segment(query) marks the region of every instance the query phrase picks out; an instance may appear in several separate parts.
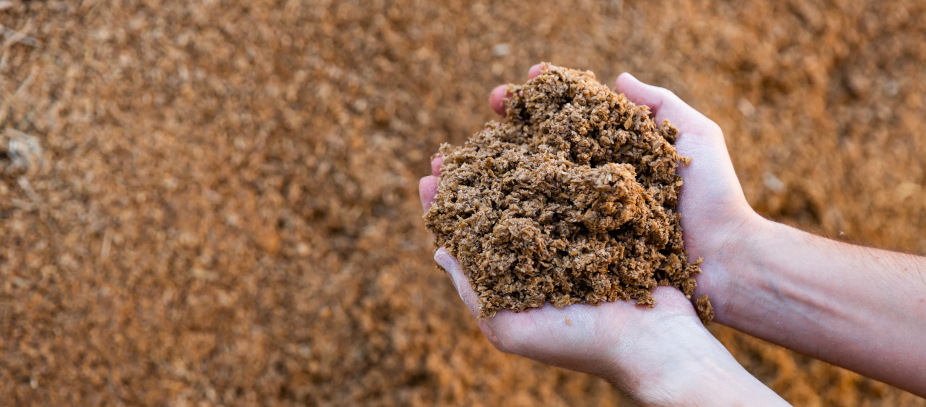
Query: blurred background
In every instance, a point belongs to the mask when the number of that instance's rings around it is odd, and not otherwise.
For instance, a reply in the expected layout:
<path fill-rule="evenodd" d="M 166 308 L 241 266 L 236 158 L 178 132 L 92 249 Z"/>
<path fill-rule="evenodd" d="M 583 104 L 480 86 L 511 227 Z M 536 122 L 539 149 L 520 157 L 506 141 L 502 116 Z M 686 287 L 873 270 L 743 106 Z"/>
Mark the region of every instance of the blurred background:
<path fill-rule="evenodd" d="M 12 1 L 0 1 L 0 390 L 3 405 L 487 405 L 632 405 L 602 380 L 498 353 L 482 336 L 443 272 L 435 269 L 416 191 L 418 178 L 429 173 L 428 159 L 442 141 L 459 144 L 494 116 L 486 100 L 496 84 L 525 82 L 529 66 L 541 61 L 593 71 L 604 84 L 626 70 L 645 82 L 668 88 L 721 125 L 749 202 L 764 215 L 840 239 L 919 252 L 926 252 L 926 100 L 926 1 L 540 1 L 524 2 L 395 0 L 363 1 Z M 716 325 L 710 329 L 748 370 L 790 402 L 805 406 L 924 406 L 926 401 L 877 382 Z"/>

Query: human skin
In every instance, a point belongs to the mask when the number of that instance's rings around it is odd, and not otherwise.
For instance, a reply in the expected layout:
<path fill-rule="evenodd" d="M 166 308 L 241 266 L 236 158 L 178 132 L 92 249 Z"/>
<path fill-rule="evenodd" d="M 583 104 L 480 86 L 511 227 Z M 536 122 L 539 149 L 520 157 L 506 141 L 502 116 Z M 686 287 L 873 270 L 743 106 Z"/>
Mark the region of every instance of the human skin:
<path fill-rule="evenodd" d="M 845 244 L 818 237 L 767 220 L 756 214 L 746 201 L 732 165 L 720 127 L 666 90 L 647 85 L 624 73 L 617 80 L 615 89 L 637 104 L 649 105 L 657 124 L 668 118 L 681 132 L 675 146 L 680 154 L 693 159 L 690 165 L 677 168 L 684 181 L 677 208 L 681 216 L 685 244 L 691 258 L 703 258 L 695 297 L 709 294 L 715 311 L 715 321 L 805 354 L 839 365 L 921 395 L 926 394 L 923 365 L 926 361 L 926 283 L 926 262 L 923 258 Z M 690 405 L 787 404 L 746 372 L 699 322 L 691 302 L 673 287 L 659 287 L 654 294 L 658 305 L 651 309 L 624 302 L 606 303 L 600 306 L 576 305 L 560 309 L 549 306 L 521 313 L 501 311 L 494 317 L 475 321 L 492 344 L 504 352 L 522 355 L 552 365 L 602 376 L 643 405 Z M 443 249 L 437 250 L 435 260 L 448 272 L 462 298 L 475 317 L 476 296 L 456 260 Z M 432 161 L 432 176 L 422 178 L 419 187 L 423 208 L 427 211 L 436 193 L 441 158 Z M 494 88 L 489 102 L 494 110 L 504 116 L 505 85 Z M 529 71 L 531 79 L 540 73 L 539 64 Z"/>
<path fill-rule="evenodd" d="M 717 322 L 795 351 L 882 381 L 926 398 L 926 258 L 840 242 L 813 235 L 766 219 L 756 214 L 747 203 L 730 161 L 720 128 L 667 90 L 646 85 L 625 74 L 617 78 L 616 89 L 634 102 L 651 106 L 658 124 L 668 118 L 681 132 L 676 146 L 680 154 L 692 158 L 691 166 L 679 166 L 678 172 L 683 178 L 678 207 L 686 246 L 692 258 L 704 258 L 695 296 L 710 295 Z"/>

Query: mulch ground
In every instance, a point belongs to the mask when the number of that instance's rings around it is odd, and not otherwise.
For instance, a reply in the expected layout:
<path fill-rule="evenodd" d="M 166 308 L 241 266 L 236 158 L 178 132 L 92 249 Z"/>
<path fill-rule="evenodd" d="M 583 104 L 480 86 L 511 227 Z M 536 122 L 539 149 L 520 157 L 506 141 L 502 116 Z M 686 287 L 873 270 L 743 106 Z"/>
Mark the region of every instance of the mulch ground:
<path fill-rule="evenodd" d="M 12 0 L 0 6 L 0 210 L 0 399 L 14 405 L 608 405 L 628 403 L 602 380 L 497 353 L 483 337 L 444 274 L 435 269 L 416 191 L 417 179 L 429 171 L 428 159 L 442 141 L 458 145 L 493 116 L 486 97 L 495 84 L 525 81 L 528 67 L 540 61 L 594 71 L 606 84 L 623 71 L 672 90 L 720 124 L 750 204 L 768 216 L 843 239 L 926 253 L 926 132 L 926 3 L 910 1 L 875 3 L 832 1 L 533 2 L 517 4 L 475 1 L 351 1 L 41 2 Z M 926 405 L 926 401 L 883 384 L 714 325 L 713 332 L 753 374 L 796 405 Z"/>

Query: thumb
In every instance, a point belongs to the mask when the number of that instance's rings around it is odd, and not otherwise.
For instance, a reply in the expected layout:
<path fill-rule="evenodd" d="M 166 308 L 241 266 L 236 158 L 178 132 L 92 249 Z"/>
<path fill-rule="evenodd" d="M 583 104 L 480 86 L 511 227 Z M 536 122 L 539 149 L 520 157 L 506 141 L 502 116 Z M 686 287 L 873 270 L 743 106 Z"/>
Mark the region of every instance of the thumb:
<path fill-rule="evenodd" d="M 658 124 L 668 120 L 679 129 L 679 135 L 675 145 L 679 154 L 693 159 L 689 165 L 680 165 L 676 171 L 684 180 L 686 185 L 682 187 L 682 197 L 690 197 L 680 200 L 680 206 L 685 209 L 706 202 L 713 202 L 710 197 L 724 197 L 729 200 L 744 200 L 742 191 L 727 150 L 722 131 L 718 125 L 680 99 L 677 95 L 666 89 L 649 85 L 641 82 L 628 73 L 623 73 L 616 79 L 616 90 L 623 93 L 632 102 L 649 106 Z M 691 186 L 697 186 L 698 193 L 691 195 Z"/>
<path fill-rule="evenodd" d="M 719 127 L 711 120 L 687 104 L 672 92 L 664 88 L 649 85 L 639 81 L 629 73 L 623 73 L 616 79 L 615 90 L 623 94 L 631 101 L 636 104 L 649 106 L 657 124 L 661 125 L 663 121 L 667 119 L 678 128 L 680 133 L 692 133 L 702 135 L 722 134 Z"/>

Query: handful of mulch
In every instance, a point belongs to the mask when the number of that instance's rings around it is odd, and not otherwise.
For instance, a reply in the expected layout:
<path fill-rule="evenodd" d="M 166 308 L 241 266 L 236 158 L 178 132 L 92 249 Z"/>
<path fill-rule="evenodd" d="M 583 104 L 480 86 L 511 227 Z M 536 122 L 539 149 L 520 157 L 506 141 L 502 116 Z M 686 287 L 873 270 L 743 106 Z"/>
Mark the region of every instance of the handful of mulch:
<path fill-rule="evenodd" d="M 683 245 L 680 215 L 674 211 L 682 178 L 675 173 L 679 162 L 691 161 L 679 155 L 673 145 L 679 131 L 667 121 L 658 129 L 645 106 L 638 106 L 596 81 L 594 74 L 543 64 L 541 74 L 524 85 L 508 86 L 507 117 L 502 123 L 490 122 L 458 149 L 442 144 L 440 154 L 443 158 L 437 195 L 425 218 L 438 243 L 459 259 L 478 297 L 480 318 L 491 317 L 500 309 L 519 311 L 543 306 L 547 300 L 558 307 L 584 302 L 596 305 L 603 301 L 636 300 L 638 304 L 655 305 L 651 292 L 658 284 L 675 286 L 691 299 L 696 283 L 692 275 L 700 272 L 698 262 L 690 263 Z M 713 316 L 706 296 L 697 300 L 699 317 L 706 323 Z"/>

